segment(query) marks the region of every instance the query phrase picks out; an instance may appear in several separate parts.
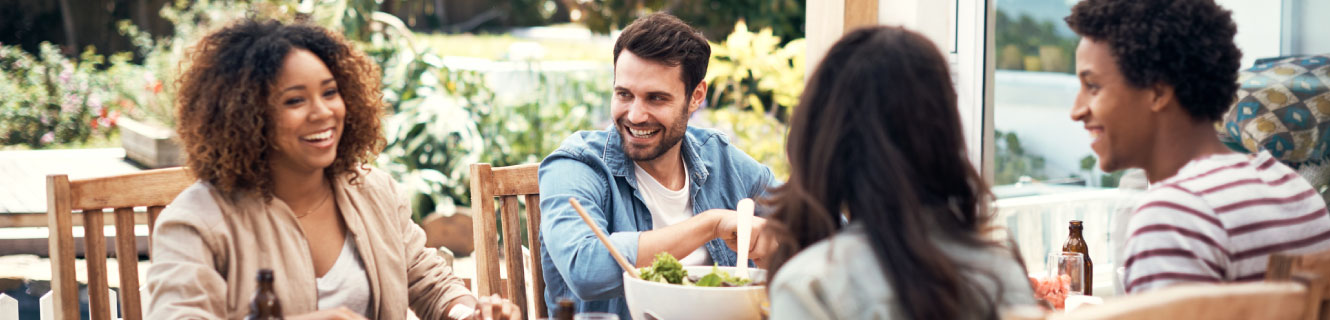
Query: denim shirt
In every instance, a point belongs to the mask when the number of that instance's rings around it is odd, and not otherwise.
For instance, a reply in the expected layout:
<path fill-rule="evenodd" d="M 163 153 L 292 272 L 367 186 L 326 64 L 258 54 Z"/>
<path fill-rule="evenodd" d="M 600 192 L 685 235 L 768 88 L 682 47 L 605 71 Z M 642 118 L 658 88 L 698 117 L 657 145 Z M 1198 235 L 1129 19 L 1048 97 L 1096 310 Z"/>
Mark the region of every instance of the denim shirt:
<path fill-rule="evenodd" d="M 609 252 L 569 204 L 568 197 L 576 197 L 588 214 L 607 235 L 613 245 L 632 264 L 636 264 L 639 234 L 653 229 L 652 217 L 639 194 L 633 163 L 622 150 L 620 133 L 612 126 L 603 131 L 580 131 L 564 140 L 560 147 L 542 161 L 539 171 L 541 221 L 540 234 L 543 274 L 546 285 L 545 301 L 551 311 L 556 310 L 558 299 L 566 297 L 575 301 L 577 312 L 608 312 L 618 314 L 621 319 L 631 319 L 624 297 L 622 270 Z M 762 196 L 773 182 L 771 170 L 731 145 L 725 135 L 715 130 L 696 128 L 689 126 L 681 143 L 681 155 L 691 180 L 689 187 L 694 214 L 717 208 L 734 209 L 740 199 Z M 737 257 L 720 239 L 713 239 L 704 245 L 714 262 L 723 266 L 733 266 Z"/>

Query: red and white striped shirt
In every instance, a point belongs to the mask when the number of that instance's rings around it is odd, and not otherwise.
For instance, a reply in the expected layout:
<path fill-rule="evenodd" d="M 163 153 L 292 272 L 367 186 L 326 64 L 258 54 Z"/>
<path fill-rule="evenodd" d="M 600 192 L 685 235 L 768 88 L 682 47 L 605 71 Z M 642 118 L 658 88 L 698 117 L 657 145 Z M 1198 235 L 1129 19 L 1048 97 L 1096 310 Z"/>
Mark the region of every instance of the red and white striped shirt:
<path fill-rule="evenodd" d="M 1215 155 L 1193 160 L 1180 169 L 1175 176 L 1153 184 L 1129 219 L 1127 233 L 1124 286 L 1127 293 L 1140 292 L 1182 282 L 1225 282 L 1263 279 L 1269 255 L 1277 252 L 1308 253 L 1330 249 L 1330 218 L 1324 201 L 1311 185 L 1290 168 L 1263 151 L 1257 155 L 1231 154 Z"/>

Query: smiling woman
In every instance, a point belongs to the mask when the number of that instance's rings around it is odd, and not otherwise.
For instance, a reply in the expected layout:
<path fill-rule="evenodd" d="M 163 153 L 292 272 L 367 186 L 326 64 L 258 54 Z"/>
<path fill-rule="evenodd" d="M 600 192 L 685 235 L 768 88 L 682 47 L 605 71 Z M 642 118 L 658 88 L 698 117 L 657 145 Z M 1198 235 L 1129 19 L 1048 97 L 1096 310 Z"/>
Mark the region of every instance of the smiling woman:
<path fill-rule="evenodd" d="M 258 285 L 252 276 L 264 269 L 272 270 L 272 280 L 281 309 L 297 318 L 404 318 L 410 309 L 422 319 L 466 319 L 482 313 L 488 318 L 495 307 L 504 318 L 520 318 L 516 305 L 494 296 L 476 300 L 438 255 L 424 246 L 424 232 L 411 221 L 411 208 L 387 174 L 367 167 L 384 145 L 379 121 L 383 108 L 378 67 L 339 36 L 317 26 L 243 20 L 207 36 L 194 47 L 187 59 L 191 62 L 180 81 L 178 132 L 186 150 L 189 169 L 199 181 L 178 196 L 157 221 L 152 249 L 153 263 L 146 278 L 151 297 L 148 318 L 239 318 L 251 312 L 248 300 Z"/>

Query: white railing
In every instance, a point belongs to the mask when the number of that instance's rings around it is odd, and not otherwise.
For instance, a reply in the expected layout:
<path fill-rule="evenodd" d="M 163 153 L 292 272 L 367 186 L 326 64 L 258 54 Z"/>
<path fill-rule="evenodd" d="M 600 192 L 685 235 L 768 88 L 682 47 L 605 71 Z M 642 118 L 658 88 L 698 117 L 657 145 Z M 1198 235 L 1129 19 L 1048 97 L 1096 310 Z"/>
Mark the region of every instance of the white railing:
<path fill-rule="evenodd" d="M 1043 273 L 1047 255 L 1060 249 L 1069 234 L 1068 225 L 1070 220 L 1082 220 L 1084 226 L 1082 234 L 1089 248 L 1094 270 L 1094 293 L 1099 296 L 1112 295 L 1115 291 L 1117 261 L 1114 256 L 1115 224 L 1123 223 L 1121 214 L 1130 209 L 1133 198 L 1140 191 L 1115 189 L 1103 189 L 1003 199 L 996 201 L 997 214 L 995 224 L 1007 228 L 1016 242 L 1030 273 Z"/>

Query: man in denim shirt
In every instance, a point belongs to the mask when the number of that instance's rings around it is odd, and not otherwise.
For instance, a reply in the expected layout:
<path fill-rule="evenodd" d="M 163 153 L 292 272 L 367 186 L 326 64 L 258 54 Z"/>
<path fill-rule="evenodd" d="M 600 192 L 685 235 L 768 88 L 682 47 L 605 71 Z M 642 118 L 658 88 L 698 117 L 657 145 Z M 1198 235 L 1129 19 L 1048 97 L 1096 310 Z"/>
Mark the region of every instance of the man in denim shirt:
<path fill-rule="evenodd" d="M 700 107 L 706 96 L 705 74 L 710 54 L 709 45 L 700 33 L 671 15 L 655 14 L 641 18 L 623 30 L 614 47 L 614 94 L 611 108 L 614 125 L 602 131 L 585 131 L 574 134 L 542 162 L 539 172 L 542 214 L 540 235 L 543 272 L 546 283 L 545 302 L 553 311 L 559 298 L 573 298 L 578 312 L 609 312 L 631 320 L 623 293 L 622 269 L 569 203 L 570 196 L 577 199 L 628 262 L 639 267 L 650 266 L 658 252 L 668 252 L 686 264 L 734 266 L 736 262 L 734 247 L 737 217 L 733 209 L 739 200 L 762 195 L 773 182 L 771 170 L 729 144 L 728 138 L 717 131 L 686 126 L 689 116 Z M 751 256 L 758 265 L 775 244 L 759 235 L 764 219 L 755 218 Z"/>

